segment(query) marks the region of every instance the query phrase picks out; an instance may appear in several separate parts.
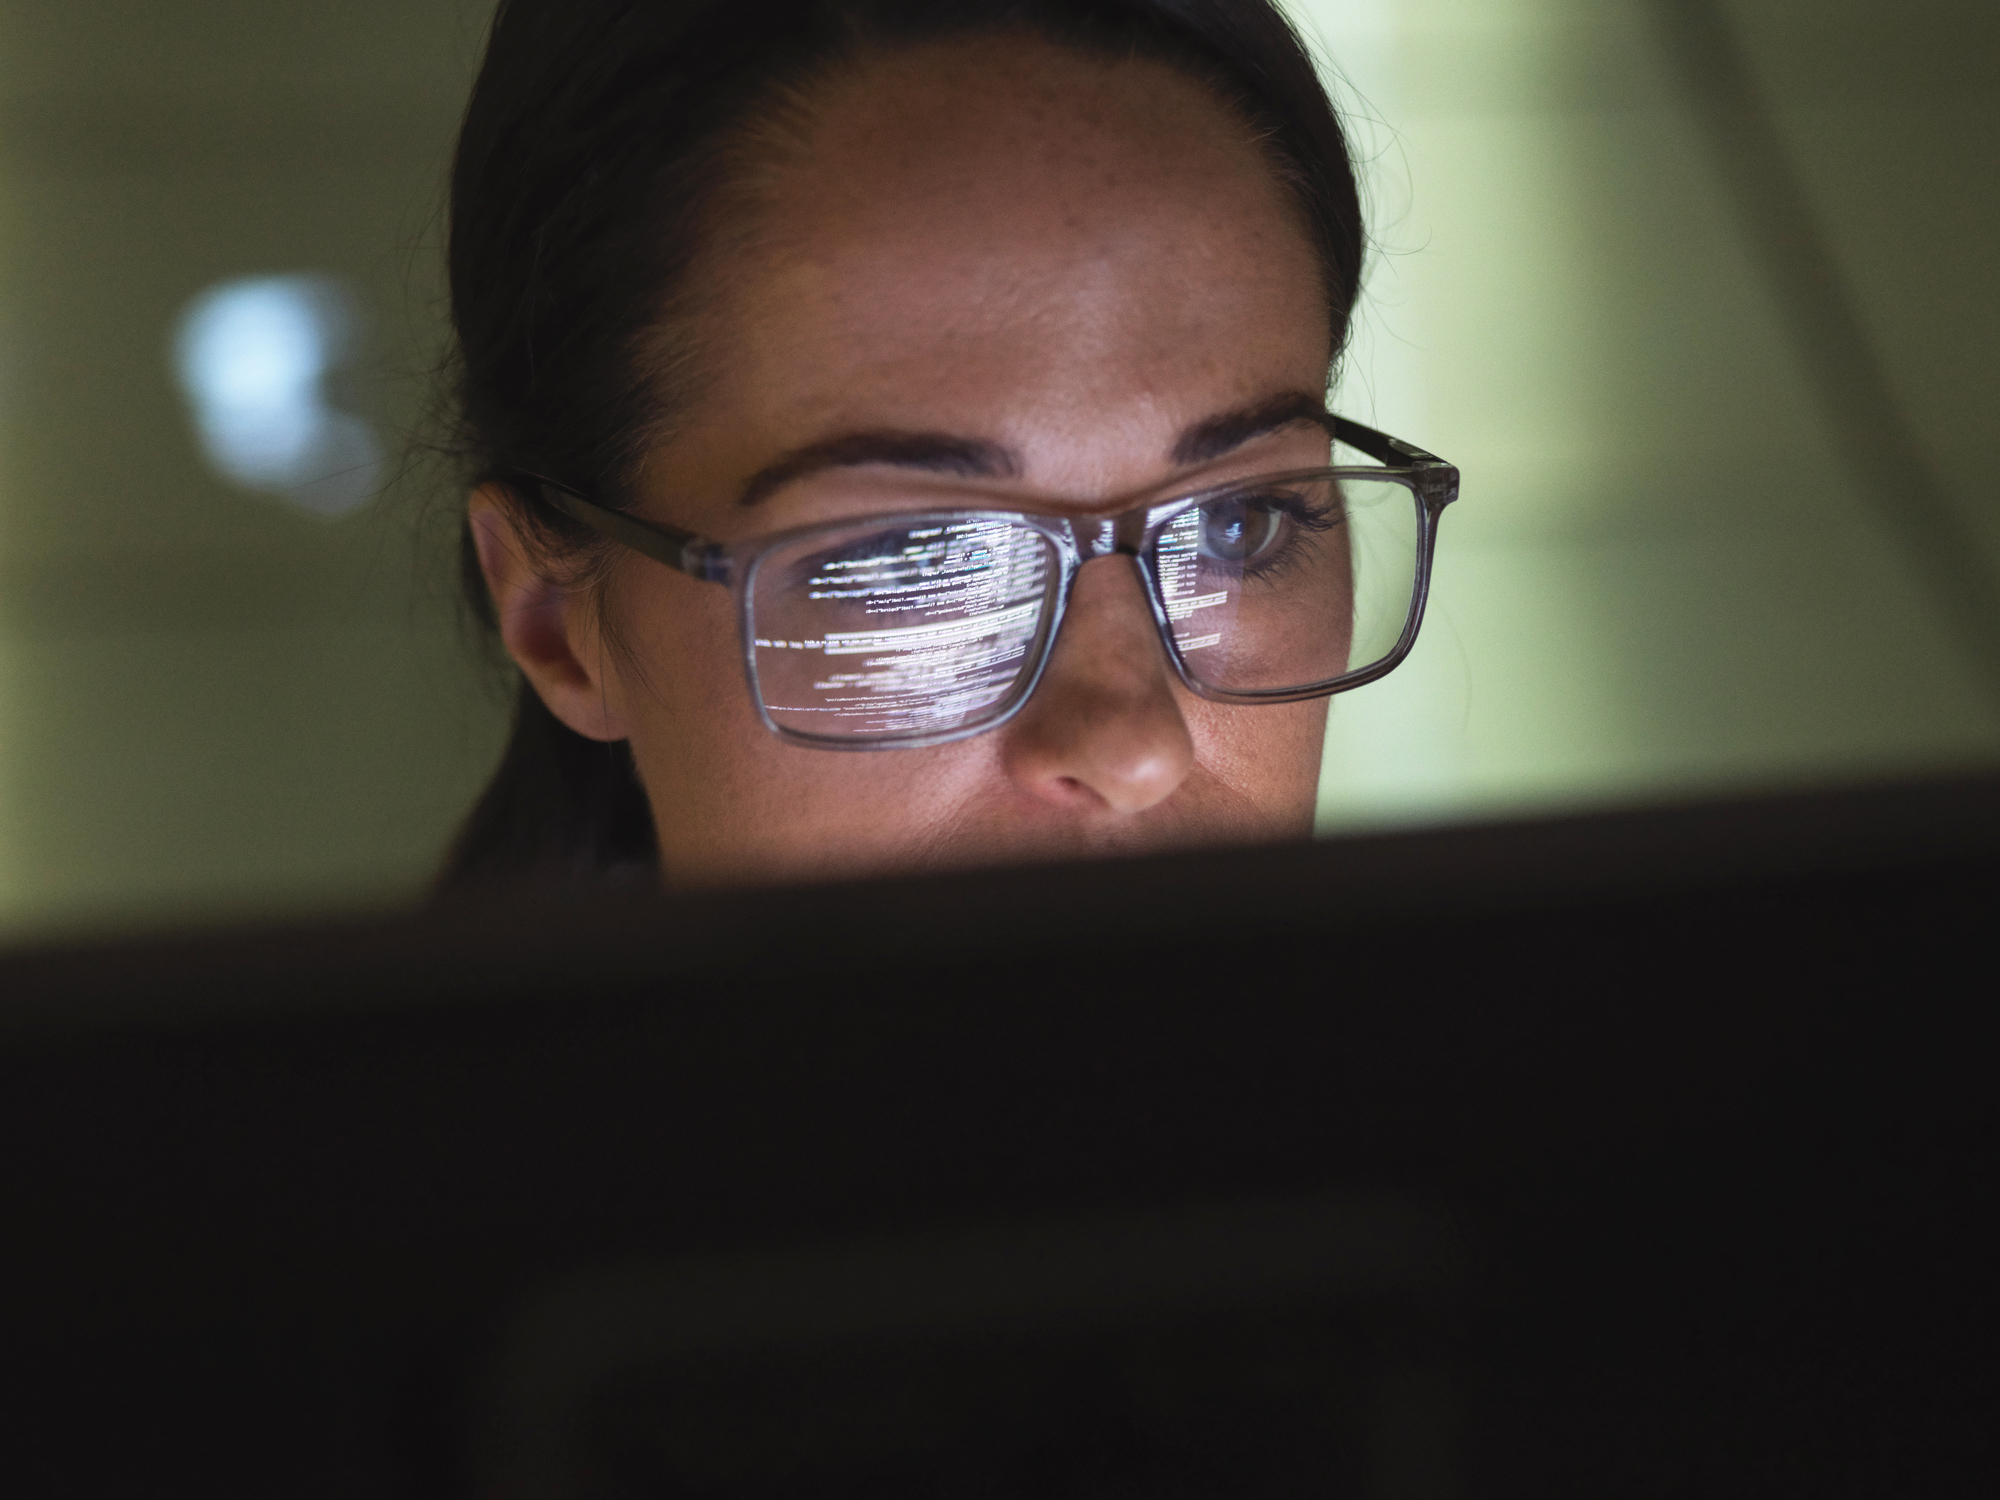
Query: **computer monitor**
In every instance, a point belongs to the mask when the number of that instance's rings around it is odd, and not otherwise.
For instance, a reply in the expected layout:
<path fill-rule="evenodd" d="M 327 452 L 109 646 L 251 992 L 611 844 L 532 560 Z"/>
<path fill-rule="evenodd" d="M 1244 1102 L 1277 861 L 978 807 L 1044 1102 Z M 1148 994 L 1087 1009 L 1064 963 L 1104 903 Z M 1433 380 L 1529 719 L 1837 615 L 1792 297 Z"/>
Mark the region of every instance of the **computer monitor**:
<path fill-rule="evenodd" d="M 777 1497 L 1955 1492 L 1990 1459 L 1994 1217 L 1989 955 L 2000 864 L 2000 782 L 1978 779 L 1241 850 L 815 888 L 673 896 L 530 893 L 404 916 L 17 953 L 0 960 L 6 1396 L 0 1462 L 13 1492 Z"/>

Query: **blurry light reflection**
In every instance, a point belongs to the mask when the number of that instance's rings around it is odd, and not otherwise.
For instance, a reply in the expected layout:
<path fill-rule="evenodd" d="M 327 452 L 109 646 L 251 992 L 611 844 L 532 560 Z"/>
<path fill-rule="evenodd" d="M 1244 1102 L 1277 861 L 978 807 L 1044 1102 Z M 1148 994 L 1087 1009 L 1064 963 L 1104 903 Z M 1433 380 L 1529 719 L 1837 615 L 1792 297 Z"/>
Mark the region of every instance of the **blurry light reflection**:
<path fill-rule="evenodd" d="M 178 376 L 207 460 L 222 476 L 245 489 L 273 494 L 321 514 L 338 515 L 370 499 L 381 476 L 384 452 L 366 420 L 330 405 L 325 381 L 352 356 L 356 321 L 354 298 L 342 282 L 322 275 L 296 274 L 238 279 L 212 286 L 190 301 L 179 324 L 174 353 Z"/>

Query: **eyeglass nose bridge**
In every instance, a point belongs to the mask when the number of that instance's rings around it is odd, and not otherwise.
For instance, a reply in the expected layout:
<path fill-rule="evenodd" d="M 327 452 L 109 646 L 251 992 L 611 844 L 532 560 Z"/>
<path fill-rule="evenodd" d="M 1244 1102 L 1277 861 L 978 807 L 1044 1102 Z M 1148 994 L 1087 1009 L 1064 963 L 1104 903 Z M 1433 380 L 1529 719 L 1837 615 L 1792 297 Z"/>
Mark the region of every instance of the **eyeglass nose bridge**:
<path fill-rule="evenodd" d="M 1091 518 L 1074 518 L 1069 523 L 1070 532 L 1081 561 L 1117 554 L 1137 555 L 1144 537 L 1146 513 L 1142 509 L 1113 517 Z"/>

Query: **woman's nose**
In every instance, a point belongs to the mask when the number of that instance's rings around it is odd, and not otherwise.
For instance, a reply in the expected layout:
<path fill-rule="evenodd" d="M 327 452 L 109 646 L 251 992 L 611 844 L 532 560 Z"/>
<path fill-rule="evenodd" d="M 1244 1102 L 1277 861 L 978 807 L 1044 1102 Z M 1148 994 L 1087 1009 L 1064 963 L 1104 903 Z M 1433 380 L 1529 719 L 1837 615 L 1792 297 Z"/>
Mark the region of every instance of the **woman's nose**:
<path fill-rule="evenodd" d="M 1136 814 L 1164 800 L 1182 784 L 1194 764 L 1194 746 L 1176 697 L 1174 672 L 1163 651 L 1136 561 L 1121 555 L 1091 560 L 1079 571 L 1049 666 L 1028 706 L 1003 730 L 1006 772 L 1016 783 L 1046 801 L 1071 809 Z"/>

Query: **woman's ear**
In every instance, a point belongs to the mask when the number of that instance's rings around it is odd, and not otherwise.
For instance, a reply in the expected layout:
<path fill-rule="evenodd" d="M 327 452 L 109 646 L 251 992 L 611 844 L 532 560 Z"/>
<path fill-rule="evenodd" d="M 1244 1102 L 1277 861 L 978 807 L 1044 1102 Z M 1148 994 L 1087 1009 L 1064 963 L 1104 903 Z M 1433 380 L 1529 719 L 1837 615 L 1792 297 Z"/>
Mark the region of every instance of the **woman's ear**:
<path fill-rule="evenodd" d="M 620 714 L 614 711 L 602 633 L 587 600 L 548 578 L 516 523 L 513 510 L 498 486 L 486 485 L 473 492 L 468 503 L 468 518 L 479 561 L 494 607 L 504 645 L 550 711 L 566 726 L 591 740 L 616 741 L 628 736 Z"/>

